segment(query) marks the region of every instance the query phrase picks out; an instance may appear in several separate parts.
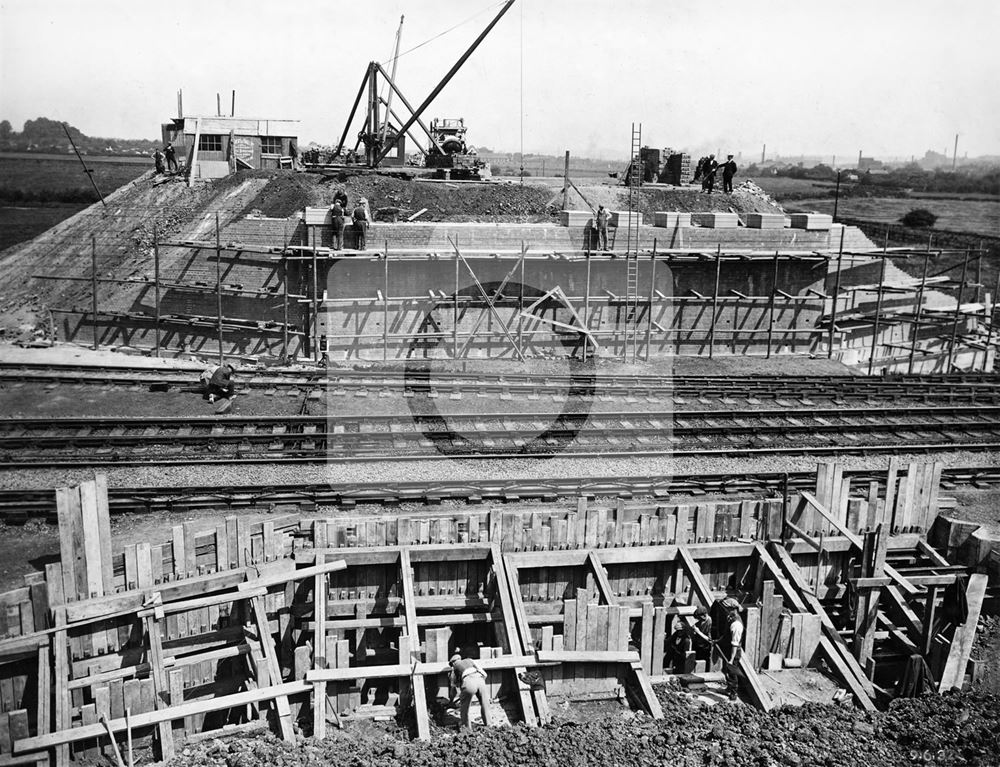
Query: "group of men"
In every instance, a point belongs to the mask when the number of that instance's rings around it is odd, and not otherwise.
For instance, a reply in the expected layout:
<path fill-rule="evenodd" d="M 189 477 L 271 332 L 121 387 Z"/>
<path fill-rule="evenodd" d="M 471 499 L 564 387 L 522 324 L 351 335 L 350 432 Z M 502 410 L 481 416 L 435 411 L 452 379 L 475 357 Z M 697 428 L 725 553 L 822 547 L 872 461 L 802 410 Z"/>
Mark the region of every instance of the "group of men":
<path fill-rule="evenodd" d="M 726 679 L 728 696 L 733 700 L 737 699 L 738 685 L 740 676 L 739 665 L 744 626 L 739 614 L 740 604 L 734 597 L 727 597 L 717 603 L 723 616 L 720 628 L 716 632 L 711 615 L 705 607 L 699 606 L 694 613 L 693 620 L 689 623 L 682 617 L 678 615 L 679 625 L 670 638 L 668 649 L 675 660 L 681 660 L 692 650 L 696 660 L 705 662 L 707 668 L 711 667 L 715 656 L 721 660 Z"/>
<path fill-rule="evenodd" d="M 348 206 L 348 198 L 345 190 L 338 190 L 334 196 L 334 201 L 330 208 L 333 231 L 333 250 L 342 250 L 344 246 L 344 233 L 346 225 Z M 367 199 L 361 196 L 351 215 L 352 225 L 356 235 L 356 250 L 366 250 L 367 229 L 371 220 L 371 216 Z"/>
<path fill-rule="evenodd" d="M 176 151 L 169 141 L 162 150 L 158 148 L 154 152 L 153 156 L 156 174 L 162 174 L 166 172 L 176 173 L 179 168 L 176 156 Z"/>
<path fill-rule="evenodd" d="M 693 181 L 702 181 L 702 192 L 711 194 L 714 190 L 714 186 L 716 174 L 721 170 L 723 178 L 723 192 L 728 194 L 733 192 L 732 181 L 738 169 L 732 154 L 728 155 L 726 162 L 720 164 L 716 161 L 714 153 L 708 156 L 700 158 L 697 164 Z"/>

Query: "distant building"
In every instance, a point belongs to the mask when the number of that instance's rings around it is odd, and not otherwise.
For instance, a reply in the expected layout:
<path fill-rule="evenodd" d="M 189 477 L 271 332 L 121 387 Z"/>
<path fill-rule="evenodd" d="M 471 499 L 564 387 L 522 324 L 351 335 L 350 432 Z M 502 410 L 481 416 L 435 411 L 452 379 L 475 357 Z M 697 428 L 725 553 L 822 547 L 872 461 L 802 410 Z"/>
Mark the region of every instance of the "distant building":
<path fill-rule="evenodd" d="M 859 154 L 857 171 L 865 171 L 877 169 L 881 169 L 884 164 L 883 162 L 870 157 L 864 157 Z"/>
<path fill-rule="evenodd" d="M 192 168 L 191 178 L 221 178 L 240 169 L 276 169 L 283 166 L 290 167 L 292 146 L 297 146 L 297 120 L 283 120 L 242 118 L 219 116 L 202 117 L 189 116 L 173 119 L 161 126 L 163 143 L 173 142 L 179 161 Z"/>

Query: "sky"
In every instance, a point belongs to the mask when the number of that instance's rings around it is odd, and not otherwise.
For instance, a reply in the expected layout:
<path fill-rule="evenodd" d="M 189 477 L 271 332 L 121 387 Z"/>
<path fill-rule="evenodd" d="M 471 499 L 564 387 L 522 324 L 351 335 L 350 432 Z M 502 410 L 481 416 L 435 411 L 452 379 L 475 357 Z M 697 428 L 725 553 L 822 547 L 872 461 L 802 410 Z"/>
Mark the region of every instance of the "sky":
<path fill-rule="evenodd" d="M 504 151 L 616 158 L 628 156 L 633 122 L 641 123 L 643 144 L 699 153 L 720 150 L 758 160 L 765 143 L 768 156 L 828 156 L 921 157 L 928 148 L 951 155 L 956 132 L 960 155 L 1000 154 L 1000 54 L 996 43 L 1000 6 L 996 0 L 837 0 L 743 0 L 517 0 L 423 116 L 465 117 L 469 143 Z M 300 120 L 300 143 L 336 144 L 369 61 L 389 63 L 400 16 L 405 15 L 396 81 L 413 106 L 418 106 L 504 4 L 485 0 L 368 0 L 362 3 L 333 0 L 174 0 L 169 3 L 129 0 L 0 0 L 0 115 L 20 131 L 25 120 L 41 116 L 67 121 L 91 136 L 157 138 L 161 122 L 176 115 L 176 91 L 182 88 L 185 114 L 215 114 L 217 92 L 226 111 L 236 90 L 236 115 Z"/>

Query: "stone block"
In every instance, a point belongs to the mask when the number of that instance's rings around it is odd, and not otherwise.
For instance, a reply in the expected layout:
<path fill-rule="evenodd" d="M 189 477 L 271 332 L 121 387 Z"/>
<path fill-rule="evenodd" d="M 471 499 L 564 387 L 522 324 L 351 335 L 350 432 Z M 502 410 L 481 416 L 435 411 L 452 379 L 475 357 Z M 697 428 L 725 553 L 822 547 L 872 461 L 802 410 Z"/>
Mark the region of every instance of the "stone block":
<path fill-rule="evenodd" d="M 680 212 L 654 212 L 654 226 L 668 228 L 691 227 L 691 214 Z"/>
<path fill-rule="evenodd" d="M 559 217 L 559 225 L 565 227 L 573 226 L 586 227 L 592 225 L 593 221 L 593 214 L 589 211 L 567 210 L 561 210 Z"/>
<path fill-rule="evenodd" d="M 797 213 L 789 215 L 790 221 L 790 226 L 793 228 L 811 230 L 827 230 L 831 229 L 833 223 L 832 216 L 824 214 L 807 213 Z"/>
<path fill-rule="evenodd" d="M 746 225 L 748 228 L 761 229 L 782 229 L 785 225 L 785 216 L 781 214 L 746 213 Z"/>
<path fill-rule="evenodd" d="M 691 213 L 691 221 L 699 227 L 720 229 L 721 228 L 737 228 L 739 223 L 738 215 L 734 213 Z"/>
<path fill-rule="evenodd" d="M 632 218 L 631 222 L 633 226 L 641 226 L 643 222 L 642 214 L 637 212 L 631 214 L 627 211 L 612 211 L 610 214 L 610 226 L 621 228 L 629 226 L 629 220 L 630 214 Z"/>

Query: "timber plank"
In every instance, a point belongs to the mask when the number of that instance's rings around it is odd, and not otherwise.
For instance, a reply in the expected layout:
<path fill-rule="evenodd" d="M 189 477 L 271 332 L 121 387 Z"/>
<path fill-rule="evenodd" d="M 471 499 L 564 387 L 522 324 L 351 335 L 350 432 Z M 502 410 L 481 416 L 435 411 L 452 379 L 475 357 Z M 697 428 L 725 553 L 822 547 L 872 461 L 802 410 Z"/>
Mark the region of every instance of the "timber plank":
<path fill-rule="evenodd" d="M 969 579 L 966 594 L 968 613 L 966 621 L 957 628 L 953 637 L 939 685 L 939 693 L 955 688 L 961 689 L 972 648 L 988 582 L 988 576 L 984 574 L 973 574 Z"/>

